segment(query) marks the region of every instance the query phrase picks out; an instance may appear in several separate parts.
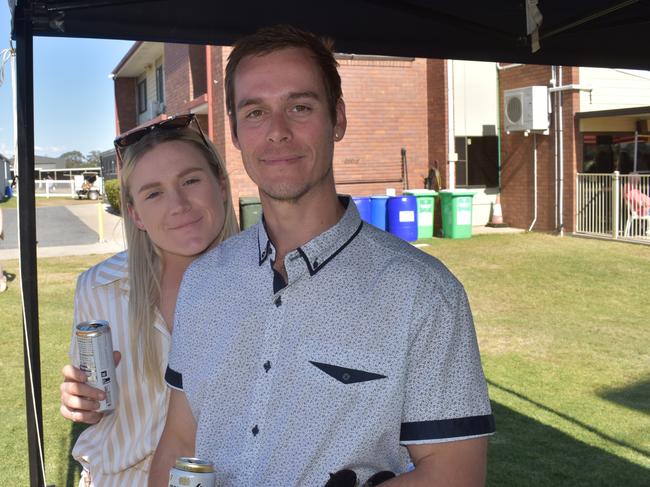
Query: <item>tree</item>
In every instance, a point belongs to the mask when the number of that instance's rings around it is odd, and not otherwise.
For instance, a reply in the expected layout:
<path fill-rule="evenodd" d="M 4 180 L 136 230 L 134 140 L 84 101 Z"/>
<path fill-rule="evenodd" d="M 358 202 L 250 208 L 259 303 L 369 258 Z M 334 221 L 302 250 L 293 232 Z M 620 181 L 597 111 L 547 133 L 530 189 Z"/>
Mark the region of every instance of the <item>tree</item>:
<path fill-rule="evenodd" d="M 85 158 L 86 160 L 86 164 L 90 167 L 100 167 L 101 165 L 101 152 L 98 150 L 92 150 L 87 154 Z"/>
<path fill-rule="evenodd" d="M 82 153 L 78 151 L 69 151 L 64 153 L 59 156 L 59 159 L 64 159 L 66 168 L 75 167 L 81 167 L 86 163 L 86 159 Z"/>

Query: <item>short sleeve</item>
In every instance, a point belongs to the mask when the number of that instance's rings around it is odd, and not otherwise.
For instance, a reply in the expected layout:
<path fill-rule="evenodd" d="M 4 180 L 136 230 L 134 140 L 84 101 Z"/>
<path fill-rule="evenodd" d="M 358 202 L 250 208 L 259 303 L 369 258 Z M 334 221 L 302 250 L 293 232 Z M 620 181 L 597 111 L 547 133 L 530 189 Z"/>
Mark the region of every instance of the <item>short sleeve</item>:
<path fill-rule="evenodd" d="M 450 273 L 448 282 L 434 286 L 421 285 L 418 293 L 421 297 L 419 305 L 424 311 L 414 315 L 416 319 L 411 328 L 400 443 L 409 444 L 442 442 L 493 434 L 495 427 L 487 392 L 487 387 L 481 364 L 477 341 L 470 307 L 462 285 Z"/>

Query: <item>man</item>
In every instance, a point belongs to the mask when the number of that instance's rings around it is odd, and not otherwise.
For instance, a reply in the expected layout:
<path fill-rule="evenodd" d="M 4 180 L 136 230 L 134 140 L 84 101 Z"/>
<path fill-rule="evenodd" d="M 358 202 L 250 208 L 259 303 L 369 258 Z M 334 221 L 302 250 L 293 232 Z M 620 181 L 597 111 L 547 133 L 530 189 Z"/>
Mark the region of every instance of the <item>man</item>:
<path fill-rule="evenodd" d="M 330 472 L 353 469 L 363 482 L 380 469 L 402 474 L 384 485 L 479 485 L 484 484 L 487 440 L 494 427 L 469 307 L 463 288 L 441 263 L 398 239 L 361 222 L 353 202 L 336 194 L 332 167 L 334 143 L 343 139 L 347 123 L 336 64 L 330 49 L 313 36 L 285 25 L 266 29 L 241 40 L 232 51 L 226 71 L 226 94 L 233 142 L 241 152 L 246 171 L 259 188 L 264 220 L 201 258 L 186 272 L 177 303 L 172 350 L 166 380 L 173 388 L 167 422 L 152 468 L 150 486 L 163 486 L 176 456 L 193 455 L 215 462 L 220 485 L 252 486 L 324 485 Z M 410 458 L 416 469 L 404 474 Z"/>

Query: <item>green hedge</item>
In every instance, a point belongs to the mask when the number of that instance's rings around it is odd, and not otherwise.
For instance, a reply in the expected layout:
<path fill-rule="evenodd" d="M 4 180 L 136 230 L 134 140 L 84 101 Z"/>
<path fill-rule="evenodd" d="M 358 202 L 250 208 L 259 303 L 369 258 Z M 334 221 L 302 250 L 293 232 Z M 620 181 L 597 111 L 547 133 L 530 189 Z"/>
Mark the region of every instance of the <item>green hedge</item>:
<path fill-rule="evenodd" d="M 121 213 L 120 204 L 120 186 L 118 180 L 110 180 L 105 182 L 105 189 L 106 197 L 108 201 L 116 212 Z"/>

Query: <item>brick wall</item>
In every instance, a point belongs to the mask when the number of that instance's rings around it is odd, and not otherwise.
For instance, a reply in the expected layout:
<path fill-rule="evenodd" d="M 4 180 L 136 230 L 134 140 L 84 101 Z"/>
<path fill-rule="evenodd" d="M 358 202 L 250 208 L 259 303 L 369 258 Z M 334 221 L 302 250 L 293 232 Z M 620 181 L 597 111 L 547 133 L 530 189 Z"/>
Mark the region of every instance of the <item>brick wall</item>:
<path fill-rule="evenodd" d="M 501 201 L 504 220 L 514 227 L 529 228 L 534 216 L 533 151 L 533 135 L 526 137 L 522 132 L 505 133 L 503 114 L 503 90 L 533 85 L 548 85 L 551 78 L 551 66 L 527 65 L 505 70 L 499 72 L 501 119 Z M 535 230 L 550 231 L 555 229 L 555 164 L 554 159 L 553 118 L 552 115 L 549 135 L 537 134 L 537 168 L 538 172 L 537 215 Z M 564 212 L 565 230 L 573 231 L 573 211 L 575 188 L 575 174 L 578 148 L 574 115 L 579 106 L 579 96 L 577 92 L 565 92 L 563 96 L 564 150 Z M 578 68 L 564 67 L 563 72 L 563 84 L 578 83 Z"/>
<path fill-rule="evenodd" d="M 172 115 L 186 112 L 184 108 L 191 100 L 191 90 L 190 67 L 189 46 L 186 44 L 177 44 L 165 43 L 164 48 L 164 66 L 166 105 L 166 113 Z"/>
<path fill-rule="evenodd" d="M 362 196 L 376 194 L 385 194 L 385 189 L 391 187 L 401 191 L 402 185 L 399 181 L 402 177 L 401 148 L 405 147 L 407 154 L 409 187 L 421 188 L 428 171 L 429 148 L 427 136 L 427 119 L 426 60 L 339 60 L 348 124 L 345 138 L 335 145 L 334 170 L 338 192 Z"/>
<path fill-rule="evenodd" d="M 209 67 L 208 84 L 212 86 L 208 87 L 209 99 L 209 109 L 212 120 L 212 132 L 211 137 L 220 152 L 224 157 L 231 184 L 233 205 L 239 217 L 239 198 L 246 196 L 258 196 L 257 187 L 248 176 L 244 169 L 240 153 L 232 142 L 228 117 L 226 110 L 224 86 L 225 69 L 228 55 L 231 51 L 231 47 L 211 46 L 208 49 Z"/>
<path fill-rule="evenodd" d="M 136 100 L 136 78 L 116 78 L 114 81 L 114 86 L 116 110 L 116 134 L 120 134 L 133 128 L 137 125 Z"/>
<path fill-rule="evenodd" d="M 448 106 L 447 103 L 447 64 L 445 60 L 437 59 L 429 59 L 426 61 L 427 95 L 427 117 L 428 159 L 433 168 L 434 161 L 438 161 L 438 167 L 441 173 L 441 179 L 444 186 L 447 179 L 448 132 L 447 119 Z"/>
<path fill-rule="evenodd" d="M 206 93 L 207 89 L 206 56 L 206 47 L 202 45 L 189 45 L 188 48 L 189 62 L 191 85 L 191 97 L 196 98 Z"/>

